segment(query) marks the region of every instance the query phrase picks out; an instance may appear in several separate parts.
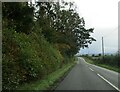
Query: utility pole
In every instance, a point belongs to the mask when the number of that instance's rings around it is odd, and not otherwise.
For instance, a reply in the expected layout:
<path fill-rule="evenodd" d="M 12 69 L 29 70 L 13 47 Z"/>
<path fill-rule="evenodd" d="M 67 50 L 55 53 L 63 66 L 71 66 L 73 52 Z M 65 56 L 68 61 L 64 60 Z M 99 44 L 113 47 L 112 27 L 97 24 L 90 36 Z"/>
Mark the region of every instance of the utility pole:
<path fill-rule="evenodd" d="M 102 38 L 102 54 L 104 60 L 104 45 L 103 36 Z"/>

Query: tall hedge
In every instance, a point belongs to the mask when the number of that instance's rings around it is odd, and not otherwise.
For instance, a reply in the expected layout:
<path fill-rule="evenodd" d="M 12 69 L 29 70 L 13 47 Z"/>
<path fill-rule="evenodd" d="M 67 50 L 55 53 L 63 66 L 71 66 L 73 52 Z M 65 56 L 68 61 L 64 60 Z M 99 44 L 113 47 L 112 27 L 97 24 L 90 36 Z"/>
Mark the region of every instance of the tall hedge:
<path fill-rule="evenodd" d="M 45 75 L 50 73 L 54 71 L 60 67 L 61 66 L 61 62 L 63 58 L 62 56 L 56 48 L 47 42 L 43 36 L 39 36 L 41 35 L 36 33 L 32 33 L 28 35 L 27 35 L 23 33 L 17 33 L 15 30 L 11 29 L 4 29 L 3 32 L 3 69 L 3 89 L 14 89 L 16 88 L 24 82 L 29 82 L 36 79 L 40 79 L 45 76 Z"/>

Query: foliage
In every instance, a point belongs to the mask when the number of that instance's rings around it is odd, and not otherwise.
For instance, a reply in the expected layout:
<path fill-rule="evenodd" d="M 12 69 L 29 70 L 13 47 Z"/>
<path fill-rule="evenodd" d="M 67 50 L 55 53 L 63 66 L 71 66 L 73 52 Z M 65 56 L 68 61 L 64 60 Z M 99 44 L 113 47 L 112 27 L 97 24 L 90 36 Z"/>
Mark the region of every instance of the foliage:
<path fill-rule="evenodd" d="M 91 37 L 90 38 L 90 33 L 92 33 L 94 29 L 93 28 L 87 29 L 85 29 L 85 23 L 84 19 L 79 17 L 79 15 L 75 10 L 71 8 L 71 7 L 75 6 L 71 3 L 63 3 L 63 6 L 60 6 L 59 3 L 55 4 L 56 3 L 46 3 L 38 2 L 37 5 L 37 7 L 41 8 L 36 12 L 37 21 L 39 25 L 40 25 L 43 30 L 43 32 L 42 32 L 49 42 L 51 42 L 57 44 L 66 46 L 67 47 L 63 49 L 63 47 L 59 46 L 59 48 L 60 52 L 64 55 L 71 56 L 75 55 L 79 50 L 81 48 L 88 47 L 88 43 L 93 43 L 91 42 L 96 40 L 95 39 Z M 65 9 L 68 7 L 69 7 L 69 9 Z"/>
<path fill-rule="evenodd" d="M 2 19 L 3 26 L 2 24 L 3 32 L 3 52 L 2 50 L 3 56 L 3 89 L 7 89 L 8 90 L 12 89 L 16 89 L 19 85 L 40 79 L 56 70 L 60 68 L 65 64 L 72 62 L 71 59 L 78 52 L 80 48 L 88 47 L 88 44 L 92 44 L 91 43 L 96 40 L 94 38 L 90 36 L 90 33 L 93 33 L 94 28 L 86 29 L 85 27 L 85 23 L 84 19 L 79 17 L 79 14 L 75 11 L 74 6 L 75 5 L 71 3 L 67 3 L 63 2 L 61 6 L 59 3 L 37 2 L 34 6 L 33 4 L 29 4 L 26 2 L 17 2 L 19 3 L 11 2 L 4 2 L 2 6 L 3 12 L 2 11 L 3 17 L 2 15 L 3 21 Z"/>
<path fill-rule="evenodd" d="M 94 63 L 98 63 L 98 64 L 105 64 L 105 65 L 115 66 L 118 67 L 119 63 L 120 56 L 116 54 L 116 55 L 105 55 L 103 59 L 103 56 L 100 56 L 99 55 L 97 57 L 92 55 L 92 56 L 87 56 L 87 58 L 89 58 L 89 59 L 94 60 Z M 86 57 L 86 56 L 85 57 Z"/>
<path fill-rule="evenodd" d="M 2 4 L 2 8 L 3 12 L 2 10 L 3 18 L 3 27 L 12 28 L 10 27 L 14 28 L 17 32 L 23 32 L 27 34 L 31 32 L 29 31 L 32 31 L 32 29 L 34 22 L 33 23 L 34 16 L 34 9 L 33 7 L 29 7 L 27 1 L 26 3 L 12 2 L 5 2 Z"/>
<path fill-rule="evenodd" d="M 63 77 L 64 73 L 65 75 L 66 73 L 70 68 L 74 66 L 75 63 L 73 62 L 70 63 L 66 64 L 61 68 L 57 70 L 54 72 L 53 72 L 49 75 L 47 75 L 42 79 L 38 81 L 30 83 L 30 84 L 27 83 L 19 87 L 18 86 L 18 90 L 47 90 L 49 89 L 52 90 L 50 89 L 53 84 L 58 82 L 55 82 L 59 80 L 59 78 Z"/>
<path fill-rule="evenodd" d="M 33 80 L 40 79 L 45 75 L 46 75 L 54 71 L 60 67 L 61 60 L 62 62 L 62 57 L 58 50 L 57 50 L 52 46 L 42 37 L 40 37 L 37 34 L 33 33 L 27 35 L 23 33 L 17 33 L 12 29 L 4 29 L 3 32 L 3 52 L 3 89 L 11 89 L 18 88 L 16 87 L 24 82 L 28 82 Z M 40 38 L 38 40 L 36 37 L 38 37 Z"/>
<path fill-rule="evenodd" d="M 116 55 L 110 56 L 112 55 L 108 55 L 104 56 L 104 59 L 100 59 L 100 63 L 102 63 L 114 66 L 118 66 L 118 61 L 120 60 L 118 60 L 120 57 L 119 57 Z"/>
<path fill-rule="evenodd" d="M 118 62 L 119 64 L 118 58 L 120 58 L 120 57 L 113 56 L 109 58 L 107 56 L 104 62 L 104 60 L 99 58 L 97 59 L 94 58 L 93 60 L 93 58 L 89 56 L 90 57 L 84 57 L 85 60 L 89 63 L 93 64 L 106 68 L 120 73 L 120 68 Z M 107 62 L 106 60 L 107 58 Z M 113 60 L 113 58 L 114 58 L 114 59 Z"/>

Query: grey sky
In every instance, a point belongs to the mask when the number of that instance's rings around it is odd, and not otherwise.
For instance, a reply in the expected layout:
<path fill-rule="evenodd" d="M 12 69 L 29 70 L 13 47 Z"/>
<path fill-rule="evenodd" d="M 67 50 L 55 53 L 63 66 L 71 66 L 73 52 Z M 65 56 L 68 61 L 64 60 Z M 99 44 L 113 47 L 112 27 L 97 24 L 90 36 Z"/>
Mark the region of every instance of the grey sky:
<path fill-rule="evenodd" d="M 101 53 L 101 40 L 102 36 L 104 37 L 105 51 L 105 53 L 113 53 L 117 52 L 118 48 L 118 1 L 120 0 L 69 0 L 72 1 L 76 2 L 77 7 L 77 11 L 78 11 L 81 17 L 84 17 L 86 24 L 86 28 L 95 28 L 94 32 L 95 33 L 91 34 L 94 38 L 96 38 L 97 41 L 90 45 L 88 49 L 80 50 L 81 55 L 82 54 L 87 54 L 87 53 L 91 54 L 96 53 Z"/>

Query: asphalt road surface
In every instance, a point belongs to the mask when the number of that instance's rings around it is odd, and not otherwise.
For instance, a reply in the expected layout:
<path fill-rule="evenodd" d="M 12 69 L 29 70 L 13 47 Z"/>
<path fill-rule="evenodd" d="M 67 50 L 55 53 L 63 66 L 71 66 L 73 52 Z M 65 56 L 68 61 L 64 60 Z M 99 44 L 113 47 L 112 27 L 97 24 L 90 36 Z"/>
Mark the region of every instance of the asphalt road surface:
<path fill-rule="evenodd" d="M 64 79 L 58 86 L 56 89 L 57 90 L 112 90 L 118 92 L 116 91 L 120 91 L 119 89 L 118 80 L 118 73 L 113 71 L 111 71 L 107 69 L 103 68 L 90 64 L 86 63 L 86 62 L 83 58 L 79 57 L 78 60 L 77 62 L 76 60 L 77 63 L 68 74 Z"/>

